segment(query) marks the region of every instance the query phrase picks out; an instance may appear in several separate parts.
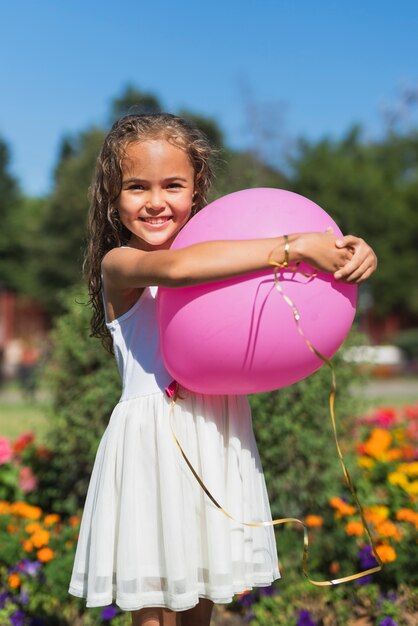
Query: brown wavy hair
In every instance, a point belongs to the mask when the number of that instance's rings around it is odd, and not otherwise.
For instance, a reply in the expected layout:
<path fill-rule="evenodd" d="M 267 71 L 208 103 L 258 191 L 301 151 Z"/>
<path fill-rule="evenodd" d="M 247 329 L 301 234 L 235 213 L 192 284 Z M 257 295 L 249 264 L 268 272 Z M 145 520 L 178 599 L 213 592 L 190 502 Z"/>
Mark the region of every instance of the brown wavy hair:
<path fill-rule="evenodd" d="M 83 269 L 88 282 L 89 302 L 93 310 L 91 322 L 91 336 L 100 337 L 107 350 L 112 351 L 110 334 L 106 328 L 102 296 L 101 262 L 106 253 L 113 248 L 126 244 L 131 234 L 119 220 L 117 205 L 122 186 L 122 163 L 127 148 L 131 143 L 160 138 L 164 139 L 187 153 L 195 173 L 195 189 L 193 212 L 200 210 L 207 203 L 207 196 L 213 177 L 213 161 L 216 150 L 212 147 L 203 132 L 183 118 L 171 114 L 160 113 L 156 114 L 135 114 L 125 116 L 115 122 L 107 136 L 97 159 L 96 170 L 89 192 L 90 205 L 88 223 L 88 240 Z"/>

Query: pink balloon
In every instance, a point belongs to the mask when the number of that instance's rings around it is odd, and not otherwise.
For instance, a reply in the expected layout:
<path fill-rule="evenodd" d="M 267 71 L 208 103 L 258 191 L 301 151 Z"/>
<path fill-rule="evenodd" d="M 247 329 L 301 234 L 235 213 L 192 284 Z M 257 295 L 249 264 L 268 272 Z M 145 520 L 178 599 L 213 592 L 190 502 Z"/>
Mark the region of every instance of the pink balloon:
<path fill-rule="evenodd" d="M 323 363 L 308 347 L 298 332 L 292 310 L 274 286 L 273 269 L 214 283 L 184 288 L 159 288 L 158 293 L 158 313 L 162 354 L 167 370 L 181 385 L 193 391 L 208 394 L 250 394 L 277 389 L 303 379 L 321 367 Z M 284 190 L 260 188 L 240 191 L 223 197 L 211 203 L 190 220 L 177 236 L 171 248 L 176 249 L 207 240 L 240 240 L 271 237 L 300 232 L 321 232 L 331 225 L 336 235 L 342 235 L 337 225 L 323 209 L 303 196 Z M 305 335 L 321 353 L 330 358 L 342 344 L 352 324 L 355 312 L 357 290 L 355 286 L 336 282 L 330 274 L 320 273 L 312 279 L 288 270 L 280 270 L 280 279 L 283 290 L 294 302 L 300 314 L 300 323 Z M 312 273 L 312 268 L 301 263 L 300 270 Z"/>

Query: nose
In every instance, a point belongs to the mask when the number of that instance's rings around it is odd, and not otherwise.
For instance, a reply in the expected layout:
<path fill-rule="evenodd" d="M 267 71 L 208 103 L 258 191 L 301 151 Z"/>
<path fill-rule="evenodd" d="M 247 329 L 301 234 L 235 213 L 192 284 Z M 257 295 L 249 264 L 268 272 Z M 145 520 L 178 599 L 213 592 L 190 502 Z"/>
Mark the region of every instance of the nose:
<path fill-rule="evenodd" d="M 160 210 L 165 208 L 165 201 L 161 189 L 153 189 L 150 190 L 148 199 L 146 205 L 147 208 L 156 211 Z"/>

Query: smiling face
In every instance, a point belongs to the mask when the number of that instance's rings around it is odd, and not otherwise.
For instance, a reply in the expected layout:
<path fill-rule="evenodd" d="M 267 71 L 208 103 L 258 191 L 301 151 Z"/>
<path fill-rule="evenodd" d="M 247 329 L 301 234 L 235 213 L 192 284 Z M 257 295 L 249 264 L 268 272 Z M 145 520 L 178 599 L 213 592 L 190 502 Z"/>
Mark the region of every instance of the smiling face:
<path fill-rule="evenodd" d="M 118 201 L 118 209 L 121 222 L 132 233 L 128 245 L 147 251 L 155 249 L 169 248 L 179 230 L 189 219 L 193 202 L 195 173 L 186 152 L 161 138 L 128 144 L 122 163 L 122 188 Z"/>

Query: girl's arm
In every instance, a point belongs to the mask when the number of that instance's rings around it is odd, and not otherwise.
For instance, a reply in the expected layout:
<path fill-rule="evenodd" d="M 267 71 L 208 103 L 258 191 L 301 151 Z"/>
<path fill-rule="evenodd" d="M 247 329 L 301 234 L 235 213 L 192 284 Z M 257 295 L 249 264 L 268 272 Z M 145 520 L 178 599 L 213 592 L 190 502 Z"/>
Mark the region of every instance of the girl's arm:
<path fill-rule="evenodd" d="M 283 237 L 262 239 L 239 241 L 212 241 L 195 244 L 179 250 L 156 250 L 148 252 L 132 248 L 119 248 L 111 250 L 103 259 L 102 268 L 107 283 L 117 289 L 140 288 L 151 285 L 174 287 L 181 287 L 221 280 L 268 268 L 270 259 L 282 263 L 285 256 Z M 330 232 L 323 233 L 306 233 L 289 235 L 289 262 L 305 261 L 315 268 L 325 272 L 333 273 L 343 270 L 348 263 L 356 257 L 357 238 L 353 237 L 345 244 L 337 247 L 335 235 Z M 355 282 L 361 282 L 365 273 L 372 271 L 372 260 L 370 254 L 367 263 L 362 255 L 361 272 L 355 262 L 350 271 L 350 276 L 356 271 Z"/>

